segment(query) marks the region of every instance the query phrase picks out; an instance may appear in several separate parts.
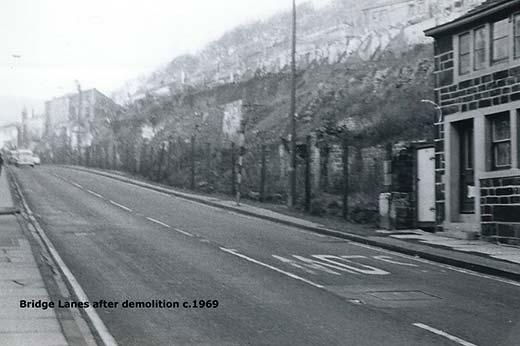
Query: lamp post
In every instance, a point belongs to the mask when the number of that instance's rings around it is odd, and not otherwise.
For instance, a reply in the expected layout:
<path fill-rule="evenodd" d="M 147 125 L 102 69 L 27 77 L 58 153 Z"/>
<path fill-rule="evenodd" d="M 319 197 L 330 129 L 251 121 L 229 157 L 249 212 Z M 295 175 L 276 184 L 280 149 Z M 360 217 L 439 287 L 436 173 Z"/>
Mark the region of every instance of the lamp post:
<path fill-rule="evenodd" d="M 295 205 L 296 201 L 296 118 L 295 112 L 296 96 L 296 0 L 292 0 L 292 30 L 291 53 L 291 82 L 290 105 L 289 115 L 291 123 L 290 146 L 291 153 L 290 166 L 289 170 L 290 174 L 290 192 L 288 200 L 288 205 L 291 207 Z"/>
<path fill-rule="evenodd" d="M 424 99 L 420 102 L 433 105 L 438 111 L 439 113 L 438 119 L 434 119 L 434 124 L 433 122 L 434 128 L 433 139 L 435 142 L 436 134 L 435 128 L 436 124 L 439 124 L 443 122 L 443 117 L 442 108 L 435 102 L 431 100 L 427 99 Z"/>

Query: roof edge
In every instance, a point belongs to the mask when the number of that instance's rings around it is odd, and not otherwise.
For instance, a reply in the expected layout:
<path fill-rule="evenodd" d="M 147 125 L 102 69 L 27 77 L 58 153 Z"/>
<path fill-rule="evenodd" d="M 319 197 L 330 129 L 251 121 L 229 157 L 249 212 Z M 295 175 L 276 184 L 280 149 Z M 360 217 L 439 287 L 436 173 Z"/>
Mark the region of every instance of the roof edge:
<path fill-rule="evenodd" d="M 493 7 L 485 9 L 469 15 L 465 17 L 459 18 L 444 24 L 425 30 L 424 32 L 426 36 L 434 37 L 445 32 L 449 31 L 466 24 L 470 23 L 479 19 L 514 6 L 520 4 L 520 0 L 514 0 L 512 1 L 504 0 L 504 2 Z"/>

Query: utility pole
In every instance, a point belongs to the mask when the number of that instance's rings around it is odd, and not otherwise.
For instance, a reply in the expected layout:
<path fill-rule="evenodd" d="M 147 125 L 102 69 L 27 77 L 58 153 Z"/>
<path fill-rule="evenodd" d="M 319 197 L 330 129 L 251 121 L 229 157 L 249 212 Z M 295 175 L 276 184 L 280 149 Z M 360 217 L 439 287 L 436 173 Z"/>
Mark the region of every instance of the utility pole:
<path fill-rule="evenodd" d="M 296 201 L 296 121 L 295 117 L 296 97 L 296 0 L 293 0 L 292 5 L 292 29 L 291 52 L 291 82 L 290 105 L 290 112 L 289 116 L 291 121 L 290 148 L 291 153 L 290 166 L 289 170 L 290 176 L 290 192 L 288 200 L 288 205 L 291 207 L 295 205 Z"/>

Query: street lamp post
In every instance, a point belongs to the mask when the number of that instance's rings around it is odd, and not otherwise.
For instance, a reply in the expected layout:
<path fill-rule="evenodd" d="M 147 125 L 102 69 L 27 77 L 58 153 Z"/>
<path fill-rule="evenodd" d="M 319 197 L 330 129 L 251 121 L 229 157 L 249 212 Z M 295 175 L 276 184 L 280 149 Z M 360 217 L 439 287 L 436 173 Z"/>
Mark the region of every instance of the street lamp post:
<path fill-rule="evenodd" d="M 436 130 L 435 128 L 436 124 L 439 124 L 443 122 L 443 117 L 442 108 L 435 102 L 431 100 L 425 99 L 424 99 L 420 102 L 433 105 L 438 111 L 439 113 L 438 119 L 434 119 L 433 128 L 434 130 L 433 135 L 433 139 L 435 142 L 436 134 Z"/>

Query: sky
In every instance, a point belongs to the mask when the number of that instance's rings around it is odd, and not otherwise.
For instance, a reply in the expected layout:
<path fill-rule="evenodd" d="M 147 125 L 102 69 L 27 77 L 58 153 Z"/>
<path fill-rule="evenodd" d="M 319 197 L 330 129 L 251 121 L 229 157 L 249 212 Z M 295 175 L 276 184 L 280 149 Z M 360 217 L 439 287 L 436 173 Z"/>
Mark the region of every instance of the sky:
<path fill-rule="evenodd" d="M 43 100 L 75 91 L 78 82 L 84 90 L 94 87 L 108 95 L 128 80 L 153 70 L 183 53 L 194 53 L 232 28 L 259 19 L 264 19 L 277 12 L 291 9 L 291 0 L 110 0 L 0 0 L 0 125 L 19 119 L 22 108 L 26 104 L 30 114 L 33 107 L 37 113 L 43 112 Z M 331 0 L 309 0 L 319 7 L 327 4 Z"/>

